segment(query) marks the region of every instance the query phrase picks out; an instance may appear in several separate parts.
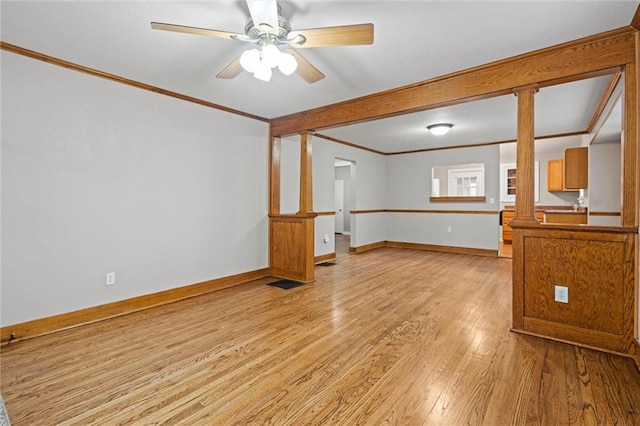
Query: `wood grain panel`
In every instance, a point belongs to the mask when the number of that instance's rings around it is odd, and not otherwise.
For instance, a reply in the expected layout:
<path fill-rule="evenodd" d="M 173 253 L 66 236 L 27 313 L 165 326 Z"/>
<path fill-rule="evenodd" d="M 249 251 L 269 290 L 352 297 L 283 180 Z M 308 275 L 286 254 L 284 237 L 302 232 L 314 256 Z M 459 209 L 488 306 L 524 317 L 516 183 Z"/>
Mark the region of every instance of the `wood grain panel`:
<path fill-rule="evenodd" d="M 635 48 L 634 31 L 629 28 L 623 28 L 555 46 L 430 80 L 384 92 L 277 118 L 271 121 L 273 134 L 281 136 L 401 114 L 452 105 L 473 99 L 479 99 L 511 93 L 513 88 L 539 83 L 542 87 L 592 76 L 609 74 L 617 68 L 635 60 Z"/>
<path fill-rule="evenodd" d="M 313 244 L 314 232 L 314 222 L 315 214 L 307 215 L 270 215 L 270 275 L 302 282 L 309 282 L 313 281 L 314 272 L 313 268 L 314 262 Z"/>
<path fill-rule="evenodd" d="M 8 43 L 0 41 L 0 49 L 65 68 L 112 81 L 145 90 L 193 103 L 203 106 L 220 110 L 264 122 L 269 122 L 269 119 L 238 110 L 203 100 L 143 83 L 108 73 L 60 59 L 27 49 Z"/>
<path fill-rule="evenodd" d="M 594 211 L 589 211 L 589 216 L 606 216 L 613 217 L 618 216 L 618 217 L 622 214 L 619 212 L 614 212 Z"/>
<path fill-rule="evenodd" d="M 527 317 L 619 335 L 623 334 L 623 301 L 625 277 L 623 264 L 625 245 L 625 241 L 602 241 L 527 237 L 524 245 L 526 272 L 524 284 L 526 289 L 524 315 Z M 569 304 L 554 302 L 554 285 L 568 286 L 569 290 Z"/>
<path fill-rule="evenodd" d="M 5 344 L 10 340 L 15 341 L 34 337 L 115 317 L 132 313 L 189 298 L 267 277 L 268 269 L 261 269 L 230 276 L 211 280 L 191 285 L 128 299 L 71 312 L 12 325 L 5 326 L 0 329 L 1 344 Z"/>
<path fill-rule="evenodd" d="M 534 196 L 534 162 L 535 158 L 534 133 L 534 95 L 538 90 L 537 86 L 519 89 L 515 91 L 518 98 L 517 133 L 518 140 L 516 147 L 516 203 L 514 221 L 535 221 L 534 212 L 535 197 Z"/>
<path fill-rule="evenodd" d="M 532 226 L 512 223 L 514 241 L 520 241 L 520 245 L 514 245 L 513 269 L 513 316 L 514 330 L 522 330 L 573 343 L 632 355 L 635 332 L 637 272 L 636 248 L 637 244 L 637 227 L 594 227 L 575 225 L 546 225 Z M 554 302 L 554 285 L 561 285 L 569 287 L 569 304 Z"/>

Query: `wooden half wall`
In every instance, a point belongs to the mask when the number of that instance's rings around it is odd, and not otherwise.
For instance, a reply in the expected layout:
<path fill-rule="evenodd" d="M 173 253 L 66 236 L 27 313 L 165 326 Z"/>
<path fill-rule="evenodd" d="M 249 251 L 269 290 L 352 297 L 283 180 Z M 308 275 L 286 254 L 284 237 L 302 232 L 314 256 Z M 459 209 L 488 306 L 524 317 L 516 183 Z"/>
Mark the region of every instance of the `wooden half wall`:
<path fill-rule="evenodd" d="M 295 214 L 280 214 L 281 174 L 281 142 L 279 138 L 271 137 L 270 174 L 269 250 L 269 271 L 272 276 L 306 283 L 314 281 L 314 220 L 317 215 L 313 210 L 312 175 L 312 156 L 311 135 L 307 132 L 303 132 L 300 136 L 300 178 L 299 211 Z"/>
<path fill-rule="evenodd" d="M 636 228 L 557 225 L 520 225 L 514 235 L 513 288 L 513 326 L 515 330 L 621 354 L 634 355 L 635 350 L 634 323 L 637 307 L 635 301 L 637 260 L 636 252 L 638 235 Z M 555 302 L 555 286 L 568 287 L 568 303 Z"/>

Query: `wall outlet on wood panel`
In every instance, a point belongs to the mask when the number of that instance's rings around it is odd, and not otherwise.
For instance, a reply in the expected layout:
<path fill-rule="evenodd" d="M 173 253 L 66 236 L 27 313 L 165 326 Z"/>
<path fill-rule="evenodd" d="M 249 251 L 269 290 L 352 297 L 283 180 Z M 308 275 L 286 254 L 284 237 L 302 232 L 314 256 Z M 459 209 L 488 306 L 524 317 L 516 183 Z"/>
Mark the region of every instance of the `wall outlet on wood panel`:
<path fill-rule="evenodd" d="M 569 303 L 568 288 L 569 287 L 564 286 L 560 286 L 556 285 L 555 288 L 555 300 L 556 302 L 565 303 Z"/>
<path fill-rule="evenodd" d="M 106 274 L 106 284 L 107 286 L 116 284 L 115 283 L 115 272 L 111 272 Z"/>

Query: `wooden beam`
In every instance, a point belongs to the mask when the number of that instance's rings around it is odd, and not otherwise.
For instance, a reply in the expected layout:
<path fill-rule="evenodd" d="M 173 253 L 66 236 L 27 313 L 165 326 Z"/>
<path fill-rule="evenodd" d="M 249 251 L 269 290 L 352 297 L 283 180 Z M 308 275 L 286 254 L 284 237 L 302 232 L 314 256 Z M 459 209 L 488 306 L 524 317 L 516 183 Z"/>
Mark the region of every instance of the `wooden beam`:
<path fill-rule="evenodd" d="M 359 122 L 452 105 L 472 100 L 482 99 L 511 93 L 513 88 L 534 84 L 543 87 L 584 78 L 608 74 L 635 60 L 635 32 L 630 26 L 514 57 L 392 90 L 281 117 L 271 120 L 271 128 L 274 135 L 281 136 Z"/>

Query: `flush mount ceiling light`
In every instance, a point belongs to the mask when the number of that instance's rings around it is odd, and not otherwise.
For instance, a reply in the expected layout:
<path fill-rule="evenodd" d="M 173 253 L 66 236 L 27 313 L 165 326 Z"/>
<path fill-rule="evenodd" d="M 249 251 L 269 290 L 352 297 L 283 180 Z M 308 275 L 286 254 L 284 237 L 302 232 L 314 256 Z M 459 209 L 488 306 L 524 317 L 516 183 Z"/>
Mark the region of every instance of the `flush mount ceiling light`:
<path fill-rule="evenodd" d="M 442 136 L 448 133 L 449 131 L 453 126 L 453 124 L 445 123 L 437 123 L 439 124 L 435 124 L 427 126 L 427 128 L 433 135 L 438 136 Z"/>

